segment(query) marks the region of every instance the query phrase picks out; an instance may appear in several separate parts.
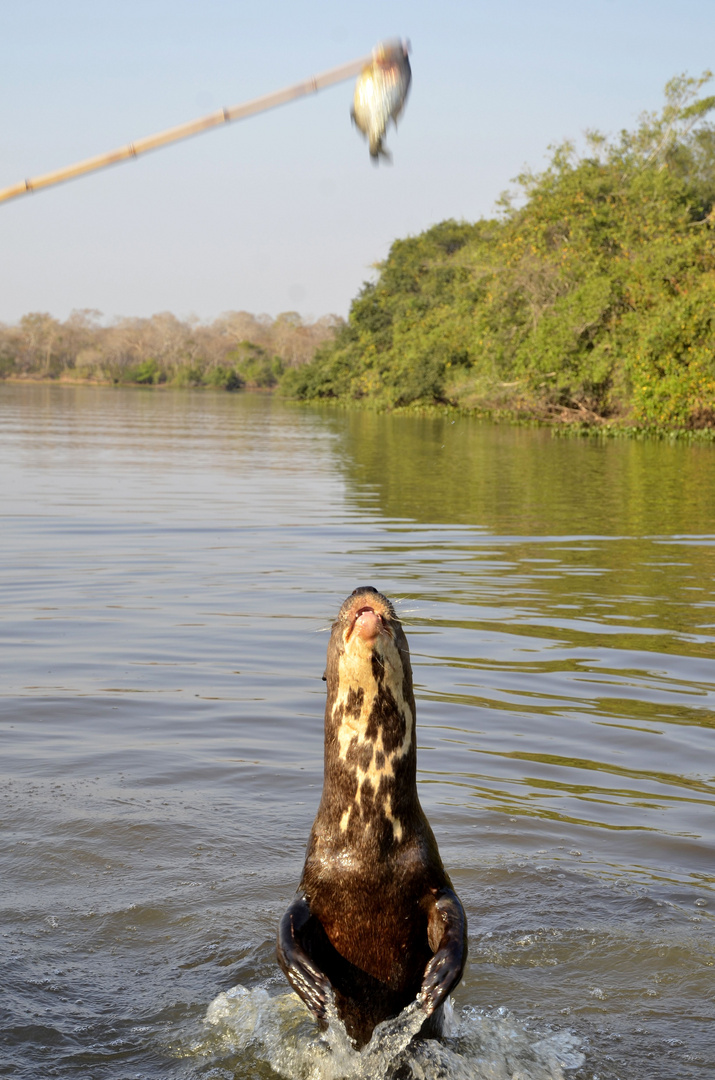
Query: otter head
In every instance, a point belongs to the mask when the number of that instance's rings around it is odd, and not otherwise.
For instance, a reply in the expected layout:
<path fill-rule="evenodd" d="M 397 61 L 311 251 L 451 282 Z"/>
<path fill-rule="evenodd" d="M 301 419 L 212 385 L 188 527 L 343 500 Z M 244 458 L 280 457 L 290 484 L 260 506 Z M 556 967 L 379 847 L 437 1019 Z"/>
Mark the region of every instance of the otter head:
<path fill-rule="evenodd" d="M 330 804 L 340 836 L 353 842 L 399 843 L 404 837 L 405 821 L 416 795 L 415 711 L 409 650 L 400 622 L 390 601 L 370 585 L 356 589 L 343 604 L 331 632 L 325 677 L 327 684 L 325 759 L 325 781 L 330 790 Z"/>

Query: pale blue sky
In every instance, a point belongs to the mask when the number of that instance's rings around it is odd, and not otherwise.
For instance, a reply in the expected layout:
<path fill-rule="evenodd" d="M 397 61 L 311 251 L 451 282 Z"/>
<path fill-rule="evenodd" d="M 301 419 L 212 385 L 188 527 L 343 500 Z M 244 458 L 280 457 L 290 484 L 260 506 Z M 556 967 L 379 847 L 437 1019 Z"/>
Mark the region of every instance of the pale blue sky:
<path fill-rule="evenodd" d="M 107 318 L 165 311 L 211 319 L 229 308 L 274 314 L 293 309 L 314 317 L 330 312 L 346 316 L 350 301 L 394 240 L 449 217 L 473 220 L 492 213 L 496 198 L 525 164 L 541 167 L 548 144 L 579 136 L 586 127 L 611 132 L 634 125 L 641 110 L 660 108 L 665 81 L 684 70 L 694 75 L 715 64 L 715 0 L 500 0 L 363 0 L 359 3 L 199 0 L 4 0 L 0 5 L 0 188 L 107 150 L 226 105 L 236 104 L 364 55 L 381 39 L 403 35 L 412 41 L 413 87 L 399 132 L 387 135 L 395 164 L 373 168 L 365 145 L 350 125 L 351 81 L 264 115 L 223 128 L 82 179 L 0 205 L 0 320 L 12 322 L 28 311 L 47 311 L 62 319 L 74 308 L 98 308 Z"/>

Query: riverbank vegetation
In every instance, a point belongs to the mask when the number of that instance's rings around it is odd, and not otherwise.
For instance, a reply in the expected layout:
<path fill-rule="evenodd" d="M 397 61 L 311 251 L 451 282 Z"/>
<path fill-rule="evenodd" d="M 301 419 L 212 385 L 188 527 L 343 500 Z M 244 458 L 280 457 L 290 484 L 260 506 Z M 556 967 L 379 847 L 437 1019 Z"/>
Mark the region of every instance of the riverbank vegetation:
<path fill-rule="evenodd" d="M 445 221 L 414 237 L 395 241 L 374 282 L 366 283 L 352 306 L 349 319 L 309 363 L 284 373 L 281 391 L 302 399 L 363 400 L 390 407 L 444 403 L 481 412 L 604 425 L 634 425 L 648 429 L 715 429 L 715 127 L 706 120 L 715 106 L 715 97 L 699 96 L 711 73 L 698 79 L 680 76 L 667 84 L 663 112 L 643 116 L 636 130 L 609 139 L 591 131 L 580 155 L 569 142 L 555 148 L 544 171 L 519 176 L 517 197 L 503 197 L 499 218 L 471 223 Z"/>
<path fill-rule="evenodd" d="M 99 311 L 76 311 L 64 323 L 43 312 L 25 315 L 16 326 L 0 326 L 0 378 L 46 379 L 146 385 L 206 386 L 231 390 L 274 387 L 286 369 L 309 362 L 318 346 L 333 338 L 340 320 L 331 315 L 310 323 L 292 311 L 273 318 L 232 311 L 211 323 L 179 320 L 168 312 L 147 318 L 120 319 L 107 326 L 101 323 Z"/>

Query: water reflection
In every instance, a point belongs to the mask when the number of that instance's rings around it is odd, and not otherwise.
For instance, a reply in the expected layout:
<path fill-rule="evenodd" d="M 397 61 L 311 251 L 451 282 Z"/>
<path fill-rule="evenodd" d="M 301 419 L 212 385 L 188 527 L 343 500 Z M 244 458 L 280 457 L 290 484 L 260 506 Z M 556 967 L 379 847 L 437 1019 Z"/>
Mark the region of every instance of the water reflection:
<path fill-rule="evenodd" d="M 340 436 L 343 466 L 360 501 L 367 506 L 378 504 L 383 515 L 425 523 L 469 524 L 502 536 L 595 535 L 626 537 L 653 535 L 715 533 L 715 446 L 617 440 L 555 439 L 548 429 L 498 427 L 467 417 L 403 415 L 393 416 L 366 411 L 338 412 L 328 408 L 316 411 L 328 428 Z"/>

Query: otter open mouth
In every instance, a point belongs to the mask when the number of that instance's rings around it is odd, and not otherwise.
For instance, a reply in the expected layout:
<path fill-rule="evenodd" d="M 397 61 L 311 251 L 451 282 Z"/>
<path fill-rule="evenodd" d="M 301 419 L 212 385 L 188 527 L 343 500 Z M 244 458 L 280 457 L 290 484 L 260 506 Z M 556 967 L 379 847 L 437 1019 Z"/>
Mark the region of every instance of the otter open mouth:
<path fill-rule="evenodd" d="M 349 639 L 355 630 L 358 636 L 366 640 L 374 640 L 378 635 L 384 631 L 384 623 L 383 616 L 370 605 L 364 605 L 355 611 L 353 619 L 346 638 Z"/>

